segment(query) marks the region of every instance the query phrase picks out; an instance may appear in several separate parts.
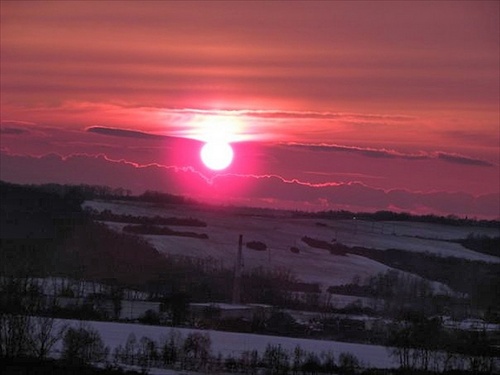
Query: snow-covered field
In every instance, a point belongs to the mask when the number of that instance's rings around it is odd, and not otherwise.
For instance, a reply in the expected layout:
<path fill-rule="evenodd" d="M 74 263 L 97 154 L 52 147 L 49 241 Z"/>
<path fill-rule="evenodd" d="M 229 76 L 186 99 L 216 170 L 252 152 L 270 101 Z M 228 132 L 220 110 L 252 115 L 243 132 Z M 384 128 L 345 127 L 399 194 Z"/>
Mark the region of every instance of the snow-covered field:
<path fill-rule="evenodd" d="M 285 212 L 277 212 L 275 217 L 260 215 L 260 211 L 247 209 L 228 211 L 216 211 L 185 206 L 172 206 L 161 208 L 148 203 L 88 201 L 83 205 L 99 211 L 107 209 L 117 214 L 129 214 L 139 216 L 190 217 L 207 222 L 207 227 L 201 228 L 186 227 L 177 229 L 208 234 L 209 239 L 201 239 L 185 237 L 148 235 L 144 236 L 158 251 L 167 254 L 203 258 L 211 257 L 227 268 L 233 267 L 235 262 L 239 235 L 243 234 L 243 242 L 262 241 L 267 245 L 268 251 L 257 251 L 244 247 L 243 252 L 244 267 L 248 269 L 259 267 L 270 269 L 279 268 L 289 269 L 302 281 L 322 284 L 323 288 L 351 282 L 355 275 L 359 275 L 361 279 L 386 271 L 389 267 L 373 260 L 357 255 L 338 256 L 332 255 L 326 250 L 311 248 L 300 239 L 307 236 L 330 242 L 334 240 L 350 246 L 360 246 L 383 250 L 393 248 L 489 262 L 500 263 L 500 258 L 468 250 L 460 244 L 442 241 L 446 239 L 464 238 L 471 233 L 493 236 L 500 236 L 500 228 L 457 227 L 426 223 L 390 222 L 370 222 L 358 220 L 343 220 L 333 221 L 304 218 L 294 218 Z M 107 226 L 120 231 L 125 224 L 108 222 Z M 301 251 L 295 254 L 289 250 L 294 246 Z M 436 285 L 436 289 L 443 289 L 441 285 Z"/>
<path fill-rule="evenodd" d="M 263 354 L 268 344 L 276 345 L 292 353 L 298 345 L 304 350 L 319 354 L 331 352 L 336 357 L 341 353 L 350 353 L 356 356 L 362 363 L 363 367 L 386 368 L 398 367 L 396 360 L 391 358 L 386 347 L 373 345 L 356 344 L 323 340 L 315 340 L 285 337 L 216 331 L 204 331 L 193 329 L 175 328 L 159 326 L 150 326 L 135 324 L 108 322 L 87 321 L 83 323 L 98 330 L 105 344 L 112 350 L 119 345 L 124 345 L 129 335 L 133 333 L 138 340 L 143 336 L 160 342 L 162 338 L 167 337 L 172 329 L 178 331 L 184 338 L 191 332 L 209 333 L 211 341 L 212 354 L 217 355 L 221 353 L 223 357 L 231 356 L 238 357 L 245 351 L 257 350 L 259 354 Z M 74 320 L 61 320 L 60 322 L 77 328 L 81 322 Z M 61 349 L 61 342 L 53 349 L 57 351 Z"/>

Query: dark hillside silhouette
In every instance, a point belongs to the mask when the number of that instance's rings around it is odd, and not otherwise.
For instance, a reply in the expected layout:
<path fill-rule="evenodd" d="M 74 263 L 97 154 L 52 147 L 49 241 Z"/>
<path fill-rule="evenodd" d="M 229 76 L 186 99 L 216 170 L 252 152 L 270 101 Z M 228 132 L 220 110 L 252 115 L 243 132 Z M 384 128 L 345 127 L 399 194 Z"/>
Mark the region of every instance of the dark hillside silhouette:
<path fill-rule="evenodd" d="M 74 229 L 85 221 L 84 215 L 81 210 L 82 196 L 75 190 L 69 190 L 63 195 L 44 191 L 34 187 L 29 187 L 0 182 L 0 240 L 1 248 L 0 257 L 1 271 L 3 275 L 30 276 L 43 275 L 54 271 L 54 262 L 56 258 L 56 249 L 63 241 L 69 237 Z"/>

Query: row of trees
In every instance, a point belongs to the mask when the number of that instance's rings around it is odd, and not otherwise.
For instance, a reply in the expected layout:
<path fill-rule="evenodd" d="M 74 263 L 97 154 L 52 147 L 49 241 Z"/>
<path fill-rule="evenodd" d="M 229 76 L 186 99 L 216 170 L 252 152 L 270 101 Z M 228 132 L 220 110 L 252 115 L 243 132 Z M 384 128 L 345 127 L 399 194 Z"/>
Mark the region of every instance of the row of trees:
<path fill-rule="evenodd" d="M 354 212 L 343 210 L 331 211 L 313 212 L 296 212 L 294 216 L 303 217 L 311 217 L 332 220 L 350 220 L 354 218 L 359 220 L 374 221 L 408 221 L 417 222 L 434 223 L 457 226 L 469 226 L 498 227 L 500 221 L 496 220 L 480 220 L 473 218 L 461 218 L 455 215 L 440 216 L 431 214 L 423 215 L 416 215 L 405 212 L 378 211 L 373 213 L 365 212 Z"/>
<path fill-rule="evenodd" d="M 278 345 L 268 344 L 265 350 L 261 355 L 257 350 L 244 351 L 238 355 L 223 356 L 219 352 L 216 356 L 212 353 L 210 335 L 197 332 L 189 333 L 185 338 L 177 331 L 171 330 L 168 336 L 161 338 L 159 342 L 144 336 L 138 340 L 134 334 L 129 335 L 126 343 L 115 348 L 112 355 L 112 360 L 115 365 L 122 364 L 139 366 L 144 369 L 154 368 L 171 368 L 179 370 L 188 370 L 209 373 L 218 373 L 223 372 L 253 374 L 261 373 L 272 374 L 311 374 L 326 373 L 331 374 L 340 372 L 344 374 L 353 373 L 361 367 L 359 360 L 353 355 L 349 353 L 340 353 L 337 359 L 332 352 L 323 352 L 319 354 L 307 351 L 298 346 L 292 351 L 287 350 Z"/>
<path fill-rule="evenodd" d="M 40 361 L 59 355 L 62 360 L 77 365 L 87 365 L 100 363 L 107 360 L 109 353 L 109 348 L 105 346 L 98 332 L 93 328 L 83 325 L 76 327 L 70 327 L 65 323 L 50 317 L 20 315 L 0 314 L 0 359 L 35 358 Z M 57 349 L 58 344 L 62 339 L 62 349 Z"/>
<path fill-rule="evenodd" d="M 34 357 L 40 359 L 47 358 L 55 344 L 62 338 L 66 330 L 66 326 L 52 318 L 48 317 L 6 314 L 2 313 L 0 316 L 0 357 L 12 358 L 25 357 Z"/>
<path fill-rule="evenodd" d="M 493 373 L 498 370 L 500 351 L 495 342 L 492 333 L 486 331 L 485 327 L 476 327 L 468 330 L 454 329 L 444 329 L 442 322 L 439 318 L 427 318 L 422 314 L 411 312 L 406 312 L 390 327 L 389 338 L 387 343 L 393 356 L 398 360 L 401 368 L 407 370 L 441 371 L 464 370 L 476 373 Z"/>
<path fill-rule="evenodd" d="M 75 193 L 84 199 L 111 199 L 134 200 L 164 204 L 197 205 L 203 205 L 189 198 L 157 191 L 146 191 L 140 195 L 132 195 L 132 190 L 121 188 L 114 188 L 102 185 L 90 185 L 86 184 L 74 185 L 65 185 L 53 183 L 38 185 L 31 185 L 30 188 L 58 194 L 62 196 L 71 193 Z M 330 211 L 319 212 L 302 212 L 298 211 L 294 212 L 294 216 L 302 217 L 304 216 L 332 220 L 349 220 L 355 217 L 360 220 L 385 221 L 410 221 L 435 223 L 458 226 L 465 226 L 476 225 L 487 227 L 498 227 L 500 221 L 496 220 L 481 220 L 466 217 L 462 218 L 455 215 L 442 216 L 430 214 L 424 215 L 416 215 L 405 212 L 378 211 L 373 213 L 365 212 L 353 212 L 344 210 Z M 7 183 L 0 181 L 3 185 Z"/>
<path fill-rule="evenodd" d="M 257 350 L 243 351 L 239 356 L 231 355 L 225 357 L 219 353 L 214 355 L 211 348 L 211 339 L 207 333 L 191 332 L 185 338 L 179 331 L 173 330 L 158 342 L 147 337 L 142 337 L 138 340 L 134 334 L 130 334 L 124 345 L 118 345 L 110 354 L 110 349 L 104 343 L 98 331 L 87 325 L 82 324 L 72 327 L 47 317 L 8 316 L 3 313 L 0 317 L 0 359 L 23 358 L 37 358 L 40 362 L 52 356 L 59 356 L 62 361 L 75 365 L 103 365 L 116 368 L 126 365 L 139 366 L 145 374 L 150 368 L 166 368 L 214 373 L 225 372 L 255 374 L 264 370 L 266 374 L 333 373 L 341 369 L 343 373 L 352 373 L 360 367 L 360 363 L 354 355 L 347 353 L 341 353 L 336 360 L 332 352 L 318 354 L 306 351 L 297 346 L 292 353 L 277 345 L 269 345 L 261 355 Z M 63 345 L 57 345 L 61 341 Z"/>
<path fill-rule="evenodd" d="M 170 227 L 155 225 L 144 225 L 127 225 L 123 227 L 122 231 L 129 233 L 145 235 L 158 235 L 171 236 L 186 237 L 202 239 L 209 239 L 208 235 L 205 233 L 201 233 L 181 231 L 176 231 L 169 228 Z"/>
<path fill-rule="evenodd" d="M 354 276 L 352 283 L 329 287 L 328 292 L 335 294 L 364 297 L 368 297 L 372 302 L 369 307 L 372 311 L 377 312 L 390 317 L 394 317 L 402 308 L 419 310 L 429 315 L 438 314 L 442 314 L 452 298 L 449 290 L 443 290 L 436 292 L 430 281 L 420 277 L 403 273 L 393 269 L 388 270 L 368 277 L 363 280 L 358 276 Z"/>
<path fill-rule="evenodd" d="M 155 216 L 141 216 L 126 214 L 117 214 L 108 209 L 106 209 L 100 212 L 89 207 L 84 210 L 89 213 L 94 220 L 106 221 L 132 224 L 153 225 L 187 226 L 196 227 L 206 227 L 207 223 L 198 219 L 189 217 L 190 218 L 174 217 L 165 217 L 157 215 Z"/>
<path fill-rule="evenodd" d="M 464 239 L 457 240 L 455 241 L 461 244 L 468 249 L 495 256 L 500 256 L 500 236 L 495 237 L 491 237 L 484 235 L 475 235 L 473 232 Z"/>
<path fill-rule="evenodd" d="M 453 290 L 468 296 L 468 302 L 472 308 L 487 311 L 490 318 L 500 322 L 500 263 L 474 261 L 456 257 L 444 257 L 429 253 L 424 253 L 395 249 L 379 250 L 360 247 L 353 247 L 349 249 L 349 253 L 363 256 L 397 269 L 420 276 L 424 279 L 440 282 L 448 286 Z"/>
<path fill-rule="evenodd" d="M 355 373 L 361 366 L 357 358 L 348 353 L 340 353 L 336 358 L 332 352 L 315 353 L 306 351 L 298 346 L 292 351 L 286 350 L 279 345 L 268 345 L 265 351 L 261 354 L 255 350 L 245 351 L 237 355 L 224 356 L 212 353 L 210 336 L 206 333 L 192 332 L 185 337 L 173 328 L 169 334 L 158 341 L 143 336 L 139 340 L 131 333 L 124 345 L 117 346 L 111 354 L 96 330 L 85 324 L 73 327 L 49 317 L 6 314 L 0 314 L 0 358 L 27 358 L 32 357 L 42 360 L 59 353 L 62 360 L 75 365 L 94 365 L 99 363 L 117 367 L 124 365 L 140 366 L 144 372 L 150 368 L 167 368 L 215 373 L 225 372 L 254 374 L 258 373 L 279 374 Z M 435 318 L 430 319 L 418 314 L 407 314 L 392 325 L 387 346 L 391 353 L 398 361 L 402 371 L 430 371 L 435 372 L 466 371 L 491 374 L 499 370 L 498 365 L 499 351 L 492 343 L 491 336 L 484 330 L 454 331 L 444 330 L 440 321 Z M 61 340 L 60 350 L 55 350 Z"/>

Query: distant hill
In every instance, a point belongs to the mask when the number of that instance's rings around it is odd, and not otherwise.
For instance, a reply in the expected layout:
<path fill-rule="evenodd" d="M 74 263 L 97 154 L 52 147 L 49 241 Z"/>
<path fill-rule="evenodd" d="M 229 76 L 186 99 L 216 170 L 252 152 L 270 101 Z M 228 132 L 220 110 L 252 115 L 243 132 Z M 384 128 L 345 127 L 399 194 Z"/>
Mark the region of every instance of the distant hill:
<path fill-rule="evenodd" d="M 100 224 L 93 222 L 82 209 L 81 205 L 84 200 L 84 195 L 78 187 L 46 186 L 25 186 L 0 182 L 0 274 L 9 276 L 40 277 L 51 275 L 67 276 L 74 278 L 95 279 L 113 278 L 125 284 L 145 283 L 154 275 L 158 275 L 166 263 L 165 258 L 143 240 L 136 236 L 117 233 Z"/>

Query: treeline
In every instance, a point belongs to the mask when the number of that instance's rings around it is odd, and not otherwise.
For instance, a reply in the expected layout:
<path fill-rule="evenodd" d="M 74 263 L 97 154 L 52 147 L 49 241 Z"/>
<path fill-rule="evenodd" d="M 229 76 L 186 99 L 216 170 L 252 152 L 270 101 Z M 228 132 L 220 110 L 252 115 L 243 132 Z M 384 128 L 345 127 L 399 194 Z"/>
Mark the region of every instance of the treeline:
<path fill-rule="evenodd" d="M 500 323 L 500 264 L 469 260 L 455 257 L 444 257 L 433 254 L 396 249 L 379 250 L 357 246 L 349 247 L 338 242 L 332 243 L 312 238 L 306 236 L 301 239 L 310 246 L 327 250 L 334 255 L 341 255 L 352 254 L 362 256 L 384 264 L 392 268 L 408 272 L 419 276 L 425 279 L 440 282 L 448 286 L 454 291 L 461 293 L 468 301 L 469 306 L 485 310 L 487 319 Z M 330 288 L 330 292 L 334 293 L 376 297 L 387 292 L 364 285 L 347 285 Z M 438 301 L 439 297 L 436 296 L 432 298 L 437 307 L 446 302 L 447 297 L 443 297 Z M 473 238 L 468 241 L 474 243 L 486 241 L 490 243 L 490 240 Z M 385 281 L 398 283 L 388 274 Z M 491 241 L 495 244 L 496 240 Z"/>
<path fill-rule="evenodd" d="M 75 327 L 64 326 L 56 330 L 52 326 L 43 333 L 51 345 L 42 353 L 34 352 L 25 344 L 34 340 L 38 342 L 36 333 L 17 326 L 18 340 L 22 341 L 16 353 L 0 351 L 0 369 L 4 367 L 2 374 L 32 374 L 37 372 L 22 372 L 24 363 L 34 364 L 38 367 L 56 371 L 50 373 L 63 373 L 59 369 L 74 369 L 76 374 L 85 369 L 85 374 L 104 373 L 119 373 L 121 366 L 133 366 L 140 369 L 140 373 L 147 374 L 151 368 L 171 369 L 179 371 L 192 371 L 216 374 L 223 373 L 270 374 L 296 374 L 300 372 L 312 374 L 336 373 L 353 374 L 361 369 L 361 362 L 351 353 L 340 353 L 336 358 L 333 352 L 316 353 L 307 351 L 298 346 L 293 351 L 285 350 L 279 345 L 268 344 L 263 353 L 250 349 L 241 353 L 224 356 L 220 353 L 213 353 L 211 339 L 208 333 L 190 332 L 185 336 L 173 328 L 168 335 L 161 337 L 159 342 L 143 335 L 139 340 L 132 332 L 124 343 L 119 345 L 112 351 L 105 344 L 99 332 L 89 325 L 81 324 Z M 58 362 L 48 359 L 56 354 L 54 348 L 58 342 L 62 342 Z M 97 373 L 91 368 L 95 366 L 105 370 Z"/>
<path fill-rule="evenodd" d="M 46 183 L 48 184 L 30 185 L 25 185 L 35 189 L 45 192 L 56 194 L 62 196 L 66 194 L 70 191 L 79 194 L 82 200 L 101 199 L 108 199 L 132 197 L 132 191 L 124 188 L 113 188 L 103 185 L 98 185 L 80 184 L 76 185 L 72 184 L 68 184 Z"/>
<path fill-rule="evenodd" d="M 123 366 L 133 366 L 140 369 L 143 374 L 148 373 L 152 368 L 211 373 L 279 374 L 283 375 L 294 374 L 445 374 L 494 374 L 498 369 L 498 349 L 493 346 L 485 331 L 454 331 L 444 330 L 439 320 L 435 318 L 430 319 L 411 313 L 392 325 L 387 344 L 391 354 L 399 364 L 399 369 L 387 370 L 362 369 L 363 365 L 357 357 L 347 352 L 335 353 L 331 351 L 316 352 L 304 350 L 298 345 L 292 350 L 287 350 L 279 345 L 268 344 L 262 353 L 250 348 L 238 354 L 223 355 L 213 351 L 210 335 L 199 331 L 189 332 L 186 336 L 174 329 L 157 341 L 145 336 L 138 339 L 134 333 L 130 334 L 125 342 L 115 347 L 112 351 L 105 344 L 98 331 L 88 325 L 65 326 L 56 330 L 52 327 L 44 332 L 51 344 L 44 353 L 33 353 L 29 346 L 19 347 L 20 353 L 0 352 L 2 362 L 12 362 L 14 358 L 23 358 L 25 362 L 43 361 L 55 354 L 53 349 L 58 342 L 62 341 L 60 353 L 60 366 L 98 366 L 114 372 Z M 37 341 L 36 333 L 22 328 L 14 331 L 25 334 L 23 344 L 33 340 Z"/>
<path fill-rule="evenodd" d="M 473 218 L 461 218 L 455 215 L 440 216 L 432 214 L 422 215 L 416 215 L 404 212 L 399 213 L 390 211 L 378 211 L 373 213 L 361 212 L 354 212 L 343 210 L 334 211 L 330 209 L 329 211 L 315 212 L 302 212 L 298 211 L 294 212 L 294 217 L 305 217 L 332 220 L 353 220 L 351 219 L 370 221 L 403 221 L 420 222 L 458 226 L 475 226 L 500 228 L 500 220 L 480 220 Z"/>
<path fill-rule="evenodd" d="M 403 273 L 393 269 L 388 270 L 368 277 L 364 280 L 360 280 L 359 277 L 354 277 L 353 283 L 329 287 L 328 290 L 331 293 L 387 299 L 390 298 L 401 298 L 405 296 L 410 299 L 432 296 L 434 291 L 430 281 L 419 277 Z"/>
<path fill-rule="evenodd" d="M 54 271 L 54 265 L 58 259 L 57 248 L 72 235 L 74 228 L 86 222 L 86 217 L 81 208 L 82 198 L 76 191 L 70 189 L 61 195 L 30 186 L 23 186 L 0 182 L 0 274 L 24 276 L 40 276 Z"/>
<path fill-rule="evenodd" d="M 487 332 L 484 327 L 476 327 L 476 329 L 463 330 L 459 329 L 444 329 L 442 322 L 439 318 L 427 318 L 424 314 L 408 311 L 402 313 L 398 320 L 392 324 L 387 344 L 391 348 L 391 353 L 398 361 L 401 369 L 409 372 L 424 371 L 439 371 L 466 370 L 475 374 L 482 373 L 492 374 L 499 370 L 498 359 L 500 355 L 500 350 L 491 333 Z"/>
<path fill-rule="evenodd" d="M 76 185 L 72 184 L 63 184 L 51 183 L 35 185 L 23 185 L 11 184 L 6 182 L 0 181 L 1 184 L 6 184 L 14 186 L 22 186 L 39 191 L 55 194 L 63 196 L 71 192 L 79 195 L 82 200 L 105 199 L 111 199 L 137 201 L 156 203 L 173 204 L 198 204 L 198 202 L 192 199 L 177 195 L 154 191 L 146 191 L 142 194 L 134 196 L 131 190 L 119 187 L 115 188 L 103 185 L 98 185 L 80 184 Z"/>
<path fill-rule="evenodd" d="M 127 225 L 123 227 L 123 231 L 129 233 L 148 235 L 156 235 L 171 236 L 186 237 L 202 239 L 209 239 L 208 235 L 204 233 L 200 233 L 181 231 L 176 231 L 164 226 L 153 225 L 147 224 L 142 225 Z"/>
<path fill-rule="evenodd" d="M 379 250 L 360 247 L 351 247 L 348 252 L 352 254 L 360 255 L 377 261 L 390 267 L 418 275 L 426 279 L 440 282 L 447 285 L 453 290 L 468 296 L 472 307 L 483 309 L 489 314 L 489 319 L 500 320 L 500 264 L 475 261 L 453 257 L 442 257 L 428 253 L 414 252 L 396 249 Z"/>
<path fill-rule="evenodd" d="M 358 276 L 354 277 L 352 283 L 334 286 L 330 286 L 327 290 L 329 293 L 336 294 L 371 298 L 370 309 L 376 311 L 384 316 L 394 318 L 403 309 L 411 309 L 429 316 L 439 315 L 449 313 L 450 306 L 464 302 L 460 299 L 443 291 L 436 293 L 430 281 L 420 277 L 403 273 L 393 269 L 390 269 L 385 272 L 381 272 L 375 275 L 370 276 L 362 280 Z"/>
<path fill-rule="evenodd" d="M 83 200 L 102 199 L 110 199 L 136 201 L 163 204 L 205 206 L 209 205 L 187 197 L 156 191 L 146 191 L 139 195 L 133 195 L 132 190 L 121 188 L 112 188 L 108 186 L 83 184 L 73 185 L 50 183 L 49 184 L 33 185 L 25 185 L 31 188 L 64 196 L 69 192 L 76 194 Z M 313 212 L 293 211 L 293 217 L 306 217 L 330 220 L 349 220 L 354 219 L 370 221 L 406 221 L 423 222 L 456 226 L 475 226 L 500 228 L 500 220 L 486 220 L 466 217 L 462 218 L 452 214 L 446 216 L 430 214 L 424 215 L 416 215 L 405 212 L 395 212 L 383 210 L 372 213 L 366 212 L 353 212 L 345 210 L 328 210 L 330 211 Z M 0 181 L 0 184 L 8 184 L 7 182 Z"/>
<path fill-rule="evenodd" d="M 463 246 L 471 250 L 494 256 L 500 257 L 500 236 L 495 237 L 491 237 L 484 235 L 476 235 L 471 233 L 464 239 L 454 240 Z"/>
<path fill-rule="evenodd" d="M 117 232 L 110 229 L 103 224 L 90 221 L 74 229 L 73 235 L 63 244 L 60 250 L 61 259 L 67 264 L 58 271 L 64 272 L 64 276 L 80 279 L 92 280 L 115 279 L 119 284 L 140 288 L 149 280 L 159 277 L 168 267 L 168 260 L 162 255 L 145 240 L 138 236 Z"/>
<path fill-rule="evenodd" d="M 116 214 L 108 209 L 99 212 L 95 210 L 87 208 L 88 211 L 93 219 L 103 221 L 148 225 L 162 225 L 179 226 L 202 227 L 206 227 L 207 223 L 195 218 L 164 217 L 157 215 L 152 217 L 148 216 L 136 216 L 128 214 Z"/>
<path fill-rule="evenodd" d="M 165 257 L 139 236 L 116 232 L 94 221 L 81 209 L 82 197 L 77 190 L 70 189 L 61 194 L 49 191 L 45 188 L 4 183 L 0 183 L 0 259 L 0 276 L 23 278 L 54 276 L 100 281 L 104 279 L 115 279 L 120 285 L 144 287 L 149 280 L 161 280 L 163 276 L 178 265 Z M 192 264 L 186 264 L 180 269 L 190 275 L 198 271 Z M 188 272 L 192 265 L 194 270 Z"/>
<path fill-rule="evenodd" d="M 70 189 L 61 195 L 30 186 L 24 186 L 7 183 L 0 181 L 0 239 L 48 239 L 53 240 L 63 238 L 71 229 L 72 225 L 79 223 L 83 218 L 81 206 L 83 200 L 76 190 Z"/>
<path fill-rule="evenodd" d="M 224 356 L 220 353 L 213 353 L 211 339 L 208 334 L 199 332 L 191 332 L 185 338 L 180 332 L 172 330 L 167 337 L 161 338 L 159 342 L 144 336 L 138 340 L 134 334 L 130 334 L 125 344 L 118 346 L 112 353 L 112 362 L 138 366 L 146 370 L 150 368 L 165 368 L 183 371 L 193 371 L 218 374 L 223 373 L 267 374 L 331 374 L 337 373 L 352 374 L 361 370 L 361 363 L 352 353 L 340 353 L 336 358 L 333 352 L 326 352 L 318 353 L 307 351 L 298 346 L 292 351 L 284 349 L 279 345 L 268 344 L 263 353 L 251 349 L 244 351 L 238 355 L 233 354 Z"/>
<path fill-rule="evenodd" d="M 115 368 L 123 364 L 139 366 L 145 371 L 151 367 L 159 367 L 217 373 L 224 371 L 235 372 L 281 374 L 293 374 L 298 372 L 315 373 L 356 373 L 359 369 L 359 360 L 348 354 L 341 354 L 335 359 L 332 353 L 308 353 L 298 347 L 292 352 L 284 350 L 279 346 L 268 346 L 262 355 L 253 350 L 237 356 L 216 356 L 211 352 L 210 337 L 195 331 L 183 339 L 174 329 L 169 336 L 157 342 L 145 337 L 138 340 L 132 335 L 124 345 L 119 346 L 111 353 L 96 331 L 88 326 L 71 327 L 51 316 L 38 316 L 39 304 L 42 300 L 28 280 L 13 280 L 2 285 L 8 293 L 0 293 L 2 304 L 0 311 L 0 358 L 18 358 L 35 357 L 42 360 L 52 355 L 58 342 L 62 341 L 61 359 L 71 365 L 98 364 Z M 440 318 L 428 318 L 422 313 L 403 310 L 394 323 L 390 324 L 388 329 L 383 328 L 384 343 L 399 362 L 401 369 L 407 371 L 449 371 L 464 370 L 476 373 L 493 373 L 497 370 L 499 353 L 493 334 L 480 327 L 467 330 L 445 328 Z M 293 333 L 293 326 L 298 324 L 285 312 L 275 312 L 266 322 L 263 332 L 281 335 Z M 324 325 L 340 326 L 347 324 L 342 330 L 348 332 L 353 321 L 333 319 L 329 322 L 324 320 Z"/>

